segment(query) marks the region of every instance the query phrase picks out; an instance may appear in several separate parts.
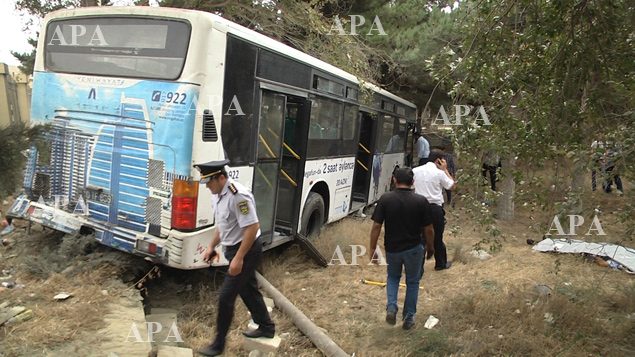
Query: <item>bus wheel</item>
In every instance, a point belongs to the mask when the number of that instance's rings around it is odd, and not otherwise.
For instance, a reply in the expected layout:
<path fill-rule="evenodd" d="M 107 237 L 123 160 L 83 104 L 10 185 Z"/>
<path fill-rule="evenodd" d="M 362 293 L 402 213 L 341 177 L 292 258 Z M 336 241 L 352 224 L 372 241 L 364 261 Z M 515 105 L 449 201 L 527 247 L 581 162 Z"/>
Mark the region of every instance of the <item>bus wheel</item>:
<path fill-rule="evenodd" d="M 324 201 L 321 195 L 311 191 L 308 196 L 302 216 L 301 222 L 302 226 L 301 232 L 307 237 L 313 237 L 319 234 L 324 221 L 325 209 Z"/>

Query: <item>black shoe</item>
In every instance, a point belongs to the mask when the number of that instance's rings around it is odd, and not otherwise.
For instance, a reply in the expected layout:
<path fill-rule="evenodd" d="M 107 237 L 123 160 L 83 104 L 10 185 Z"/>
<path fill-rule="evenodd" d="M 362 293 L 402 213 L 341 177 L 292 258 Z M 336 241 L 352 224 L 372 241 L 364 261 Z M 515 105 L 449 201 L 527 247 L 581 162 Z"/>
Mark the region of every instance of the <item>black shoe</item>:
<path fill-rule="evenodd" d="M 446 267 L 435 267 L 435 270 L 443 270 L 448 269 L 452 266 L 452 262 L 447 262 L 445 266 Z"/>
<path fill-rule="evenodd" d="M 242 332 L 245 337 L 250 338 L 257 338 L 262 337 L 269 338 L 273 338 L 275 334 L 275 331 L 265 331 L 258 329 L 251 331 L 244 331 Z"/>
<path fill-rule="evenodd" d="M 223 352 L 222 349 L 220 349 L 216 347 L 213 346 L 215 345 L 210 345 L 206 347 L 197 351 L 197 353 L 201 354 L 205 356 L 215 356 L 219 355 Z"/>
<path fill-rule="evenodd" d="M 386 314 L 386 322 L 391 325 L 395 325 L 396 323 L 396 316 L 397 310 L 391 307 L 392 308 L 388 308 Z"/>
<path fill-rule="evenodd" d="M 407 330 L 409 330 L 413 328 L 415 324 L 415 322 L 413 321 L 407 320 L 403 322 L 402 329 Z"/>

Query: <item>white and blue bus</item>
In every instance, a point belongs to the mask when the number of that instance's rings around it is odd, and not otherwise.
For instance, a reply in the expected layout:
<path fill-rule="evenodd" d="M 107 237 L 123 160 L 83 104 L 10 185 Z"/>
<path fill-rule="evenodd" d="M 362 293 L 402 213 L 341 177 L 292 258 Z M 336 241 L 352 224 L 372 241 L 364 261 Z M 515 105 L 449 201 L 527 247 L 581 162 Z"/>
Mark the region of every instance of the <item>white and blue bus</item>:
<path fill-rule="evenodd" d="M 360 82 L 355 76 L 265 36 L 210 13 L 177 9 L 142 7 L 94 7 L 52 12 L 44 19 L 38 45 L 33 84 L 31 123 L 52 125 L 44 151 L 31 149 L 24 180 L 25 193 L 17 199 L 8 214 L 71 234 L 93 234 L 100 243 L 179 269 L 194 269 L 208 266 L 201 258 L 216 229 L 209 190 L 198 184 L 199 174 L 191 164 L 227 158 L 231 160 L 227 175 L 253 189 L 266 250 L 294 239 L 297 233 L 312 235 L 324 224 L 340 219 L 375 202 L 389 188 L 393 168 L 407 165 L 406 148 L 416 117 L 415 105 L 375 86 Z M 362 91 L 370 92 L 371 100 L 362 101 Z"/>

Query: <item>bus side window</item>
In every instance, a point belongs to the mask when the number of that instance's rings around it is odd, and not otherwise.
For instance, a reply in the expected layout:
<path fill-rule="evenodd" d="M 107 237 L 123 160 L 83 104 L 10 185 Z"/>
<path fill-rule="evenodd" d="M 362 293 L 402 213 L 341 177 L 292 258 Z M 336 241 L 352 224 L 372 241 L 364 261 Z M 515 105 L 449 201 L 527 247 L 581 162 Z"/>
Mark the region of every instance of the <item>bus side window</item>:
<path fill-rule="evenodd" d="M 309 133 L 309 138 L 312 139 L 322 139 L 322 127 L 317 123 L 312 123 L 310 124 Z"/>

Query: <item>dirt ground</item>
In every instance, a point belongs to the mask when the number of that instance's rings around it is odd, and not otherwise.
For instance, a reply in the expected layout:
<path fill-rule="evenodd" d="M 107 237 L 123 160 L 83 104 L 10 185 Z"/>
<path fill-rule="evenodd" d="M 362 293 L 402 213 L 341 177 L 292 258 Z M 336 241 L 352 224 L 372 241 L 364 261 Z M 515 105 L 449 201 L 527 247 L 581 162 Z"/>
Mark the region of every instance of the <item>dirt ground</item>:
<path fill-rule="evenodd" d="M 491 235 L 471 219 L 463 203 L 457 200 L 456 207 L 447 209 L 446 243 L 452 268 L 445 271 L 433 271 L 434 262 L 426 262 L 415 328 L 409 331 L 385 323 L 385 288 L 362 284 L 361 279 L 386 282 L 386 267 L 369 265 L 367 255 L 358 259 L 358 265 L 341 265 L 339 261 L 326 268 L 320 268 L 296 245 L 266 253 L 261 272 L 271 283 L 329 335 L 345 351 L 356 356 L 509 356 L 550 355 L 573 356 L 635 356 L 635 285 L 632 275 L 600 266 L 583 256 L 533 252 L 526 239 L 540 240 L 553 216 L 534 207 L 518 204 L 514 224 L 496 221 L 500 245 L 486 261 L 473 258 L 468 253 L 479 243 L 487 251 L 492 245 Z M 103 247 L 85 239 L 69 237 L 35 226 L 28 236 L 23 225 L 8 237 L 9 245 L 0 247 L 0 270 L 6 270 L 24 288 L 0 290 L 0 300 L 23 305 L 34 312 L 34 318 L 21 323 L 0 327 L 0 356 L 70 356 L 107 355 L 95 349 L 101 338 L 94 333 L 102 327 L 105 307 L 112 297 L 132 291 L 136 281 L 151 269 L 152 265 L 141 259 Z M 218 290 L 224 273 L 220 269 L 186 272 L 161 267 L 162 275 L 146 282 L 146 307 L 178 309 L 178 329 L 186 347 L 197 349 L 209 343 L 214 333 Z M 360 220 L 351 217 L 327 227 L 314 243 L 330 261 L 338 244 L 347 262 L 351 263 L 352 244 L 367 246 L 371 224 L 370 217 Z M 635 248 L 632 238 L 623 236 L 624 227 L 615 222 L 620 206 L 634 200 L 627 186 L 626 196 L 588 192 L 585 208 L 598 208 L 605 236 L 580 236 L 587 240 L 616 243 Z M 294 356 L 322 356 L 308 338 L 303 336 L 283 312 L 274 308 L 273 318 L 284 341 L 277 355 Z M 225 356 L 248 356 L 242 348 L 242 332 L 250 318 L 242 302 L 238 302 Z M 423 324 L 431 314 L 441 321 L 432 330 L 424 329 Z M 63 291 L 73 293 L 73 297 L 62 302 L 52 300 L 52 296 Z M 549 296 L 540 297 L 535 291 L 537 285 L 546 285 L 552 290 Z M 399 298 L 401 308 L 405 291 L 402 287 Z"/>

